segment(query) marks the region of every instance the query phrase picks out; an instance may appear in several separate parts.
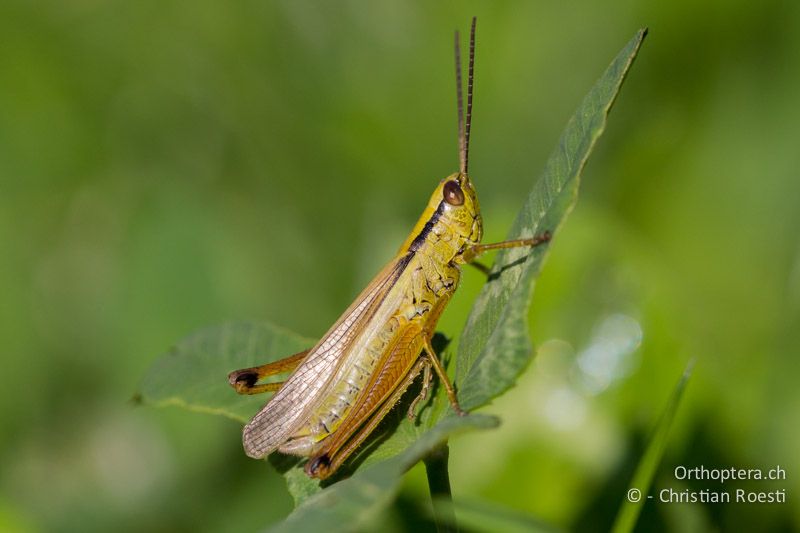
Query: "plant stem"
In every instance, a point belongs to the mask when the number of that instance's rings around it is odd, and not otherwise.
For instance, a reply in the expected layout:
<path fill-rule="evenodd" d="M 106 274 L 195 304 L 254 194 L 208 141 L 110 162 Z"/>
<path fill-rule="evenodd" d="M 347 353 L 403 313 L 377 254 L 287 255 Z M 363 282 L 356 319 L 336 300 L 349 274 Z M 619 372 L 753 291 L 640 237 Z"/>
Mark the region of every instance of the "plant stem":
<path fill-rule="evenodd" d="M 435 449 L 424 459 L 430 494 L 433 506 L 434 520 L 439 533 L 457 532 L 458 528 L 452 503 L 452 496 L 448 470 L 449 446 L 445 443 Z"/>

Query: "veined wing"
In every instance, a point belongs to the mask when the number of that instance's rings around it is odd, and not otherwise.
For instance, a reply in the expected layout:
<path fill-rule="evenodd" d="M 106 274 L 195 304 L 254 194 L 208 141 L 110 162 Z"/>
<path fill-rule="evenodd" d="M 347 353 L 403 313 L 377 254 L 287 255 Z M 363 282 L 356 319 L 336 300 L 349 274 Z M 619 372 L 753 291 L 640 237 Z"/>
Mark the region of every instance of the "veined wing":
<path fill-rule="evenodd" d="M 398 257 L 387 265 L 370 283 L 310 352 L 306 358 L 263 408 L 243 429 L 243 444 L 247 455 L 256 458 L 264 457 L 273 451 L 290 437 L 313 409 L 341 365 L 346 354 L 369 320 L 363 320 L 371 316 L 383 301 L 411 259 L 412 253 Z"/>

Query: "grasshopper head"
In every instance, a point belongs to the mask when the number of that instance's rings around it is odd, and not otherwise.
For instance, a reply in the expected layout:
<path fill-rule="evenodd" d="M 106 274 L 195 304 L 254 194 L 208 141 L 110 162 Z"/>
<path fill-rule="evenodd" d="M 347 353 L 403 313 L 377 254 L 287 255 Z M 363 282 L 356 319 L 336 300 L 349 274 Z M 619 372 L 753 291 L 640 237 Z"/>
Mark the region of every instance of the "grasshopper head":
<path fill-rule="evenodd" d="M 460 172 L 453 174 L 442 180 L 432 194 L 426 207 L 413 230 L 399 251 L 402 253 L 409 250 L 418 251 L 424 248 L 438 256 L 444 261 L 450 261 L 468 245 L 478 243 L 482 236 L 482 221 L 476 193 L 468 175 Z"/>
<path fill-rule="evenodd" d="M 482 222 L 479 205 L 475 189 L 467 174 L 458 172 L 451 175 L 444 179 L 437 188 L 431 198 L 429 205 L 432 207 L 434 202 L 437 202 L 436 210 L 440 213 L 439 220 L 446 228 L 454 233 L 455 240 L 461 244 L 477 244 L 482 238 Z"/>

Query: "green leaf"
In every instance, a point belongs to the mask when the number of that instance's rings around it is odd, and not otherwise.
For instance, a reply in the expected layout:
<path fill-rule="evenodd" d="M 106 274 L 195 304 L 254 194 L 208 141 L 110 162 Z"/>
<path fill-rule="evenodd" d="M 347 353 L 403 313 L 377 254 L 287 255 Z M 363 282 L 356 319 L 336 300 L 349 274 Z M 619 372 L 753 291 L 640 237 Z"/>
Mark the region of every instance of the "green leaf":
<path fill-rule="evenodd" d="M 457 523 L 451 525 L 456 525 L 467 531 L 502 531 L 506 533 L 556 533 L 560 530 L 531 516 L 516 510 L 474 500 L 468 501 L 460 500 L 454 501 L 440 498 L 433 501 L 434 508 L 441 511 L 440 515 L 446 516 L 448 510 L 457 517 Z"/>
<path fill-rule="evenodd" d="M 484 405 L 511 387 L 532 358 L 533 348 L 528 333 L 528 313 L 536 278 L 540 272 L 549 246 L 545 244 L 529 250 L 518 248 L 500 252 L 489 278 L 475 302 L 460 339 L 456 361 L 456 380 L 459 390 L 459 401 L 463 409 L 471 410 Z M 531 192 L 508 234 L 509 239 L 527 238 L 548 231 L 555 235 L 576 201 L 580 174 L 597 140 L 604 130 L 608 114 L 646 34 L 646 30 L 641 30 L 627 44 L 592 88 L 568 123 L 555 150 L 548 159 L 543 173 Z"/>
<path fill-rule="evenodd" d="M 274 325 L 243 322 L 231 322 L 201 330 L 178 343 L 170 352 L 159 357 L 146 374 L 135 399 L 156 406 L 176 405 L 190 410 L 220 414 L 245 423 L 265 404 L 265 397 L 260 395 L 248 396 L 236 394 L 226 379 L 227 374 L 234 370 L 258 365 L 277 360 L 312 346 L 315 341 L 307 339 Z"/>
<path fill-rule="evenodd" d="M 308 499 L 296 508 L 286 521 L 275 527 L 272 531 L 324 531 L 328 532 L 368 530 L 367 526 L 391 503 L 400 484 L 402 474 L 455 434 L 478 429 L 489 429 L 497 426 L 499 422 L 496 417 L 477 414 L 463 417 L 450 417 L 424 433 L 401 453 L 392 458 L 361 469 L 354 475 L 333 485 Z"/>
<path fill-rule="evenodd" d="M 617 515 L 612 529 L 612 533 L 626 533 L 632 531 L 645 502 L 657 468 L 660 462 L 667 444 L 670 430 L 678 409 L 695 362 L 691 359 L 675 387 L 669 400 L 659 420 L 654 429 L 648 445 L 638 465 L 625 499 Z M 630 496 L 632 490 L 638 490 L 639 498 L 633 501 Z"/>

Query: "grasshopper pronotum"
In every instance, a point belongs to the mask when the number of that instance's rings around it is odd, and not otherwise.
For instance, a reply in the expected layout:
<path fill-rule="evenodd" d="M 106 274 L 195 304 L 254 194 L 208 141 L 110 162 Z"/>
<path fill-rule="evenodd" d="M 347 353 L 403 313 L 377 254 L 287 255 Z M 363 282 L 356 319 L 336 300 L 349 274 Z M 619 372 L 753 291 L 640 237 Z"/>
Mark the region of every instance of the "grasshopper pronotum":
<path fill-rule="evenodd" d="M 439 182 L 417 223 L 397 254 L 369 284 L 314 347 L 276 362 L 232 372 L 228 379 L 239 394 L 252 394 L 270 391 L 276 393 L 243 429 L 243 441 L 246 454 L 259 459 L 275 451 L 309 457 L 304 470 L 309 476 L 323 479 L 333 474 L 375 428 L 419 375 L 423 374 L 423 389 L 408 411 L 412 418 L 418 400 L 427 398 L 432 368 L 441 380 L 453 411 L 463 415 L 455 391 L 431 344 L 437 321 L 458 285 L 461 265 L 470 263 L 486 250 L 537 245 L 549 241 L 550 235 L 546 232 L 538 237 L 479 245 L 482 235 L 482 221 L 476 193 L 468 174 L 468 160 L 472 105 L 476 18 L 472 19 L 470 36 L 466 111 L 464 115 L 459 37 L 456 31 L 455 44 L 460 170 Z M 262 378 L 293 370 L 285 382 L 257 384 Z"/>

